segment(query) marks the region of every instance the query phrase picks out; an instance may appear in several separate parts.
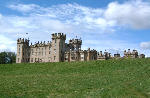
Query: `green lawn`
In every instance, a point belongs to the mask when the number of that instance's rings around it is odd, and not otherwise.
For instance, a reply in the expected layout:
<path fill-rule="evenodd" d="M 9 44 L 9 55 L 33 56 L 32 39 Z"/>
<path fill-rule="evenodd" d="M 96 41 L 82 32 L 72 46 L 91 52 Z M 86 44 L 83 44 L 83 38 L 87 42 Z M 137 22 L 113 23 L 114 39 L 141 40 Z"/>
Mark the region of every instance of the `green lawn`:
<path fill-rule="evenodd" d="M 146 98 L 150 97 L 150 59 L 130 59 L 128 60 L 114 60 L 100 61 L 82 62 L 78 62 L 64 63 L 66 62 L 58 63 L 46 63 L 24 64 L 16 64 L 4 65 L 0 65 L 0 98 L 56 98 L 60 97 L 67 98 L 104 98 Z"/>

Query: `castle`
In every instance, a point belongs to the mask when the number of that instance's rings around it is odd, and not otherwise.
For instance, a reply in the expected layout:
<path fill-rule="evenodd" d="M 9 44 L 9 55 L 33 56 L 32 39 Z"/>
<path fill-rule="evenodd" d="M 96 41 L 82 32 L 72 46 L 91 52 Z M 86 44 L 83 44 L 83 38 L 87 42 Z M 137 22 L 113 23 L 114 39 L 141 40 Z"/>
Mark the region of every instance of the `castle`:
<path fill-rule="evenodd" d="M 24 39 L 19 38 L 17 41 L 17 50 L 16 63 L 27 63 L 44 62 L 64 62 L 79 61 L 83 61 L 100 60 L 105 60 L 113 58 L 120 58 L 120 54 L 115 54 L 114 57 L 111 57 L 111 54 L 105 51 L 103 55 L 102 51 L 98 52 L 95 50 L 93 49 L 92 51 L 90 48 L 87 50 L 81 50 L 82 40 L 80 39 L 73 39 L 69 40 L 69 43 L 65 43 L 66 37 L 66 35 L 62 33 L 55 33 L 53 34 L 52 35 L 52 40 L 53 41 L 45 43 L 47 42 L 43 41 L 45 42 L 38 42 L 34 44 L 29 44 L 29 39 Z M 146 56 L 143 54 L 139 56 L 138 55 L 137 51 L 134 50 L 132 53 L 130 51 L 126 52 L 126 51 L 124 52 L 125 56 L 123 57 L 127 57 L 138 58 L 138 57 L 143 58 Z"/>

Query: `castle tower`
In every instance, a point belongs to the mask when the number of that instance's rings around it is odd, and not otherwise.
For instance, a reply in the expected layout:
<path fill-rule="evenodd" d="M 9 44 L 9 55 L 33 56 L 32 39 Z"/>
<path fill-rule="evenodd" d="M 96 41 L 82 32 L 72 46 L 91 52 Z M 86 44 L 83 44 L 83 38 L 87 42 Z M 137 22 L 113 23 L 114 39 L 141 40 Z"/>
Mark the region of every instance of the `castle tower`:
<path fill-rule="evenodd" d="M 62 33 L 55 33 L 53 34 L 52 35 L 52 62 L 57 62 L 64 61 L 65 47 L 65 45 L 66 35 Z"/>
<path fill-rule="evenodd" d="M 30 61 L 30 57 L 29 50 L 30 52 L 29 48 L 30 50 L 29 45 L 29 40 L 28 39 L 24 39 L 23 37 L 23 39 L 19 38 L 17 41 L 17 50 L 16 63 L 25 63 Z"/>
<path fill-rule="evenodd" d="M 73 40 L 69 40 L 69 44 L 71 48 L 71 50 L 79 51 L 81 49 L 82 41 L 81 39 L 71 39 Z"/>

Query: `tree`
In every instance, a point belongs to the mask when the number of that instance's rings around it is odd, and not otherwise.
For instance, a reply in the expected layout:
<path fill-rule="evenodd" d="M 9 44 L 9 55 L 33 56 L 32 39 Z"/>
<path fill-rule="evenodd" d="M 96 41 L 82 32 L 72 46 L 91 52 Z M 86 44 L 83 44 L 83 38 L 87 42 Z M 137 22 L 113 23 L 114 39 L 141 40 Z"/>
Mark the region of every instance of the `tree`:
<path fill-rule="evenodd" d="M 16 54 L 13 52 L 7 52 L 7 58 L 11 59 L 10 60 L 10 63 L 15 63 L 16 61 Z"/>
<path fill-rule="evenodd" d="M 0 55 L 0 64 L 14 63 L 16 62 L 16 54 L 13 52 L 1 52 Z"/>
<path fill-rule="evenodd" d="M 0 55 L 0 64 L 5 64 L 6 62 L 6 54 L 7 56 L 6 52 L 1 52 Z"/>

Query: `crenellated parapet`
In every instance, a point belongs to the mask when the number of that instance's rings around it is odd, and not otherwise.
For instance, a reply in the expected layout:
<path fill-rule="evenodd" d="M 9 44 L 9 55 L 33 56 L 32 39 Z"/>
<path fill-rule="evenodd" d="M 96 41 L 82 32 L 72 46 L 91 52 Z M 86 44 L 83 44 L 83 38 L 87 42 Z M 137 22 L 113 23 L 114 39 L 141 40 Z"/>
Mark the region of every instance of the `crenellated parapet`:
<path fill-rule="evenodd" d="M 93 52 L 97 53 L 97 50 L 93 49 L 91 50 L 89 47 L 88 50 L 85 50 L 90 53 L 95 53 Z"/>
<path fill-rule="evenodd" d="M 35 42 L 35 44 L 30 43 L 32 44 L 29 46 L 34 48 L 35 47 L 42 47 L 51 46 L 51 42 L 48 41 L 47 44 L 44 40 L 44 42 L 40 41 L 42 42 L 37 41 L 39 42 Z"/>
<path fill-rule="evenodd" d="M 66 34 L 62 33 L 53 33 L 52 35 L 52 39 L 62 39 L 66 40 Z"/>
<path fill-rule="evenodd" d="M 129 48 L 127 52 L 125 49 L 124 53 L 124 57 L 127 58 L 138 58 L 138 51 L 136 50 L 130 51 L 130 50 Z"/>
<path fill-rule="evenodd" d="M 98 52 L 98 60 L 104 60 L 111 59 L 111 53 L 110 53 L 105 50 L 104 54 L 102 51 Z"/>
<path fill-rule="evenodd" d="M 80 39 L 70 39 L 69 42 L 69 44 L 77 44 L 82 45 L 82 40 Z"/>
<path fill-rule="evenodd" d="M 17 44 L 21 44 L 24 43 L 29 44 L 30 39 L 29 41 L 29 39 L 20 38 L 18 39 L 17 40 Z"/>
<path fill-rule="evenodd" d="M 70 39 L 69 41 L 69 45 L 68 43 L 70 49 L 73 50 L 77 51 L 81 50 L 82 40 L 80 39 Z"/>
<path fill-rule="evenodd" d="M 137 50 L 133 50 L 132 53 L 133 54 L 138 54 L 138 51 Z"/>
<path fill-rule="evenodd" d="M 69 40 L 69 43 L 65 43 L 66 38 L 66 34 L 60 33 L 53 33 L 52 36 L 52 40 L 47 42 L 43 41 L 39 41 L 29 45 L 29 39 L 27 39 L 21 38 L 17 39 L 17 50 L 16 63 L 26 63 L 43 62 L 61 62 L 66 61 L 64 62 L 80 61 L 84 61 L 99 60 L 116 59 L 121 59 L 122 57 L 118 53 L 113 56 L 110 55 L 112 54 L 106 51 L 102 52 L 103 51 L 97 52 L 97 50 L 88 48 L 87 50 L 83 50 L 81 49 L 82 41 L 81 39 L 77 39 L 77 38 Z M 124 51 L 125 58 L 145 58 L 145 55 L 143 54 L 138 54 L 138 51 L 136 50 L 130 51 L 130 49 Z"/>
<path fill-rule="evenodd" d="M 83 53 L 87 53 L 89 51 L 85 50 L 81 50 L 78 52 Z"/>

